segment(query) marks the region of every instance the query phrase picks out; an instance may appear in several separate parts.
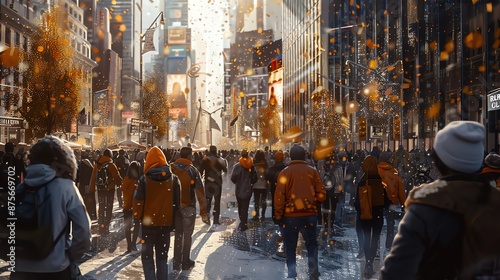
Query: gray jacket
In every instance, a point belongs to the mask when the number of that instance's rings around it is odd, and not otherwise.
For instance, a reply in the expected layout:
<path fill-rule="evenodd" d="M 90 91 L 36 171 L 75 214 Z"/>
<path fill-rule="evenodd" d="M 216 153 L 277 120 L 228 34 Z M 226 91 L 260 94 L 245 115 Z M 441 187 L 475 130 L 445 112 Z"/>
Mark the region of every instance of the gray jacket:
<path fill-rule="evenodd" d="M 56 178 L 52 180 L 56 175 L 56 171 L 49 166 L 44 164 L 35 164 L 27 167 L 27 176 L 24 183 L 30 186 L 39 186 L 51 181 L 45 188 L 40 189 L 38 194 L 41 200 L 45 196 L 46 192 L 50 192 L 51 213 L 47 213 L 43 220 L 52 222 L 53 239 L 46 242 L 51 242 L 56 239 L 57 235 L 64 229 L 69 221 L 71 221 L 71 237 L 68 231 L 65 237 L 61 238 L 47 258 L 39 261 L 28 260 L 17 258 L 15 271 L 30 272 L 55 272 L 62 271 L 70 265 L 70 260 L 76 260 L 82 257 L 84 253 L 90 248 L 91 240 L 90 219 L 85 209 L 81 195 L 72 180 L 61 178 Z M 16 188 L 23 188 L 23 183 Z"/>

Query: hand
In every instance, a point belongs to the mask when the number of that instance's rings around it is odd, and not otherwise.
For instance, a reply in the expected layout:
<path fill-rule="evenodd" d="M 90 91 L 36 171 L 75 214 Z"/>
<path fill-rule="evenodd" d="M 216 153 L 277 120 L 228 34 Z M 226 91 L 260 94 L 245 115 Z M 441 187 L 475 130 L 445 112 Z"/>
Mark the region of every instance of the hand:
<path fill-rule="evenodd" d="M 205 224 L 210 225 L 210 220 L 207 214 L 203 214 L 205 215 L 202 215 L 202 220 Z"/>

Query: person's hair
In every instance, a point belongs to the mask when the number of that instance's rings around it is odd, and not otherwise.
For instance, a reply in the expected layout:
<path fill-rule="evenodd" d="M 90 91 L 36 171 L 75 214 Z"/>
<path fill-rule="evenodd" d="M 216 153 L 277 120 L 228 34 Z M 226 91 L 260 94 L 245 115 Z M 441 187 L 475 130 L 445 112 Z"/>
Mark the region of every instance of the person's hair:
<path fill-rule="evenodd" d="M 213 145 L 212 144 L 209 148 L 209 153 L 213 155 L 216 155 L 217 153 L 217 147 Z"/>
<path fill-rule="evenodd" d="M 180 151 L 180 157 L 183 158 L 187 159 L 188 157 L 192 155 L 192 148 L 188 147 L 182 147 Z"/>
<path fill-rule="evenodd" d="M 102 155 L 105 156 L 112 158 L 112 151 L 110 149 L 106 149 L 104 150 Z"/>
<path fill-rule="evenodd" d="M 139 179 L 140 170 L 140 166 L 138 162 L 136 161 L 132 161 L 129 166 L 127 170 L 127 177 L 131 178 L 132 179 Z"/>
<path fill-rule="evenodd" d="M 253 158 L 253 160 L 254 164 L 263 163 L 267 165 L 267 160 L 266 160 L 264 151 L 258 149 L 255 154 Z"/>

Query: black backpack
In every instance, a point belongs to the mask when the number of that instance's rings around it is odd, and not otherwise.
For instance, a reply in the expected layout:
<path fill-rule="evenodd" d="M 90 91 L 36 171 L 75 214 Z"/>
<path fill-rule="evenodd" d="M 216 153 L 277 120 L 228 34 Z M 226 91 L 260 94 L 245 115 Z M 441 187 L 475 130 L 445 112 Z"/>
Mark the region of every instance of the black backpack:
<path fill-rule="evenodd" d="M 97 190 L 107 190 L 110 179 L 111 180 L 109 172 L 108 168 L 109 162 L 106 162 L 98 169 L 96 177 L 95 185 L 97 186 Z"/>
<path fill-rule="evenodd" d="M 64 234 L 68 232 L 69 224 L 59 233 L 53 242 L 47 242 L 53 238 L 52 224 L 49 220 L 43 220 L 43 217 L 51 217 L 53 216 L 41 213 L 51 213 L 50 193 L 45 188 L 52 180 L 43 185 L 35 187 L 31 187 L 25 184 L 20 185 L 15 192 L 15 199 L 9 200 L 9 206 L 5 209 L 1 209 L 2 213 L 2 219 L 7 222 L 5 227 L 0 227 L 0 258 L 9 261 L 12 257 L 30 260 L 43 260 L 51 253 L 54 247 Z"/>

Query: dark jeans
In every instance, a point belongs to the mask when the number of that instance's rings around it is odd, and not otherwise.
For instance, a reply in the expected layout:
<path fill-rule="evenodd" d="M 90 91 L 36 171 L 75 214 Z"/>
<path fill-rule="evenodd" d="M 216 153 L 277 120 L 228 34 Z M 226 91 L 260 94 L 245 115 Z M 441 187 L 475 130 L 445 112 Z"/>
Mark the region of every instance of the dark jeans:
<path fill-rule="evenodd" d="M 360 214 L 358 213 L 357 212 L 355 224 L 356 222 L 355 228 L 357 236 L 358 242 L 358 247 L 360 252 L 364 252 L 364 240 L 363 229 L 361 225 L 361 223 Z"/>
<path fill-rule="evenodd" d="M 175 267 L 176 267 L 182 264 L 189 264 L 190 257 L 190 253 L 192 242 L 192 235 L 194 230 L 196 215 L 191 216 L 193 217 L 184 218 L 181 213 L 182 212 L 177 210 L 175 220 L 175 228 L 174 251 L 174 258 L 173 262 Z"/>
<path fill-rule="evenodd" d="M 237 198 L 238 210 L 238 214 L 240 221 L 239 229 L 245 228 L 246 230 L 248 223 L 248 211 L 251 198 L 245 199 L 240 198 L 236 197 Z"/>
<path fill-rule="evenodd" d="M 327 196 L 326 200 L 323 203 L 321 209 L 322 209 L 323 217 L 322 215 L 323 221 L 323 227 L 327 230 L 329 234 L 333 234 L 333 224 L 335 221 L 336 212 L 337 206 L 338 203 L 340 198 L 340 194 L 335 194 L 331 196 Z M 323 236 L 326 237 L 326 235 Z"/>
<path fill-rule="evenodd" d="M 395 211 L 393 210 L 387 210 L 386 213 L 386 217 L 387 231 L 385 247 L 386 249 L 390 249 L 392 246 L 393 240 L 395 235 L 394 231 L 395 227 Z"/>
<path fill-rule="evenodd" d="M 214 200 L 214 207 L 213 216 L 214 224 L 219 224 L 220 214 L 221 192 L 222 187 L 213 183 L 206 183 L 205 188 L 205 193 L 207 205 L 207 212 L 209 216 L 210 214 L 211 207 L 212 201 L 213 198 Z"/>
<path fill-rule="evenodd" d="M 133 210 L 123 210 L 124 220 L 124 230 L 127 243 L 127 247 L 130 251 L 134 245 L 135 245 L 137 240 L 139 229 L 139 224 L 138 219 L 134 219 L 133 216 Z M 132 225 L 133 227 L 133 232 L 132 229 Z"/>
<path fill-rule="evenodd" d="M 12 280 L 45 280 L 49 279 L 54 280 L 71 280 L 71 265 L 64 269 L 63 271 L 50 273 L 45 273 L 25 272 L 21 272 L 17 271 L 11 273 L 10 278 Z"/>
<path fill-rule="evenodd" d="M 262 209 L 261 217 L 264 218 L 267 207 L 267 189 L 253 189 L 254 198 L 254 202 L 256 215 L 257 219 L 259 216 L 259 210 Z"/>
<path fill-rule="evenodd" d="M 318 279 L 320 274 L 318 268 L 318 245 L 316 232 L 317 222 L 317 216 L 307 216 L 303 217 L 284 217 L 285 224 L 284 231 L 284 239 L 286 251 L 286 260 L 288 271 L 288 277 L 293 278 L 297 277 L 296 266 L 296 250 L 299 232 L 301 233 L 305 241 L 306 248 L 308 253 L 308 259 L 309 275 L 310 279 Z"/>
<path fill-rule="evenodd" d="M 84 203 L 87 211 L 91 220 L 97 220 L 96 200 L 95 195 L 96 197 L 96 193 L 94 192 L 90 192 L 88 193 L 84 193 L 83 196 Z"/>
<path fill-rule="evenodd" d="M 170 235 L 171 227 L 142 227 L 142 238 L 144 242 L 141 249 L 141 260 L 142 262 L 145 280 L 164 280 L 168 279 L 168 267 L 167 262 L 168 252 L 170 245 Z M 153 258 L 153 247 L 155 251 L 155 260 Z M 155 261 L 156 259 L 156 274 L 155 271 Z"/>
<path fill-rule="evenodd" d="M 99 212 L 98 218 L 99 228 L 101 233 L 109 233 L 109 228 L 112 216 L 112 214 L 114 199 L 115 190 L 105 189 L 107 190 L 98 190 Z"/>
<path fill-rule="evenodd" d="M 379 245 L 380 236 L 383 225 L 383 211 L 378 211 L 372 210 L 373 220 L 360 220 L 361 226 L 363 230 L 364 246 L 365 257 L 367 262 L 373 262 Z"/>

